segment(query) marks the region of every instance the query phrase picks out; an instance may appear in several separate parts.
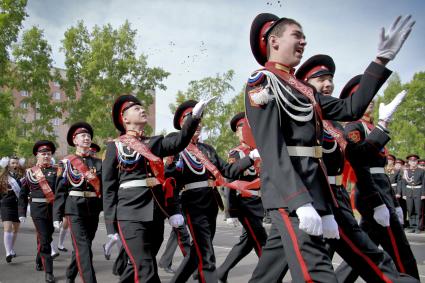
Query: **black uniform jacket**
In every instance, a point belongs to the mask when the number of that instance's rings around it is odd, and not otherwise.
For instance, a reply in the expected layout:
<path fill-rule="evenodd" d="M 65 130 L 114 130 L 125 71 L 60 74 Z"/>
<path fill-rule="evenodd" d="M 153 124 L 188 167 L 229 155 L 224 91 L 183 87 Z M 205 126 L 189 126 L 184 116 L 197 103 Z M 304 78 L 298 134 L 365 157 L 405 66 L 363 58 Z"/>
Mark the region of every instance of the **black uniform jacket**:
<path fill-rule="evenodd" d="M 140 159 L 133 165 L 126 165 L 120 161 L 120 157 L 118 147 L 120 142 L 110 142 L 107 146 L 106 154 L 103 163 L 103 203 L 105 223 L 113 223 L 117 220 L 153 221 L 154 209 L 161 209 L 153 204 L 153 199 L 154 195 L 161 206 L 164 206 L 164 195 L 161 184 L 152 188 L 147 187 L 139 187 L 120 189 L 120 185 L 129 181 L 146 179 L 154 176 L 149 165 L 149 161 L 142 156 L 139 156 Z M 180 132 L 166 136 L 141 137 L 141 141 L 145 143 L 153 154 L 162 158 L 176 154 L 185 148 L 189 143 L 198 126 L 200 120 L 189 117 L 183 126 Z M 123 149 L 126 156 L 130 156 L 137 153 L 123 145 Z M 112 232 L 108 230 L 108 235 Z M 171 215 L 175 212 L 169 212 Z"/>
<path fill-rule="evenodd" d="M 230 217 L 234 217 L 247 215 L 251 215 L 259 217 L 264 217 L 264 209 L 261 201 L 261 197 L 253 195 L 249 197 L 244 197 L 235 190 L 230 189 L 228 196 L 226 199 L 227 203 L 227 207 L 229 212 Z M 229 163 L 232 163 L 245 157 L 248 152 L 239 146 L 229 151 L 228 155 L 229 157 Z M 259 177 L 259 175 L 255 167 L 253 165 L 240 174 L 238 180 L 251 181 Z M 233 182 L 234 180 L 228 180 Z"/>
<path fill-rule="evenodd" d="M 331 195 L 322 159 L 307 157 L 290 157 L 286 146 L 302 146 L 309 147 L 322 145 L 323 133 L 321 119 L 348 121 L 360 119 L 374 95 L 392 72 L 382 66 L 372 62 L 365 71 L 357 91 L 351 96 L 345 99 L 339 99 L 329 96 L 325 96 L 319 93 L 313 94 L 322 113 L 322 118 L 315 112 L 312 119 L 304 122 L 294 120 L 287 112 L 280 109 L 274 96 L 268 103 L 261 105 L 251 104 L 250 94 L 258 88 L 267 88 L 267 80 L 263 80 L 259 85 L 248 84 L 245 97 L 246 113 L 262 160 L 261 175 L 261 185 L 263 204 L 266 209 L 281 208 L 288 208 L 290 212 L 294 212 L 298 207 L 311 202 L 320 215 L 332 214 L 329 203 L 334 200 Z M 279 78 L 280 82 L 286 87 L 280 87 L 283 95 L 289 103 L 299 106 L 312 103 L 308 98 Z M 290 109 L 291 113 L 299 117 L 301 113 L 296 110 Z M 288 108 L 288 103 L 281 101 Z"/>
<path fill-rule="evenodd" d="M 403 196 L 410 197 L 418 197 L 425 196 L 425 171 L 419 168 L 414 168 L 416 169 L 407 169 L 403 172 L 403 176 L 401 176 L 401 180 L 400 183 Z"/>
<path fill-rule="evenodd" d="M 81 184 L 70 179 L 71 174 L 77 175 L 81 173 L 73 167 L 67 159 L 64 159 L 59 162 L 59 167 L 57 175 L 55 199 L 53 209 L 53 217 L 54 221 L 62 221 L 62 219 L 65 215 L 90 216 L 98 215 L 102 209 L 102 200 L 98 197 L 91 197 L 69 196 L 69 191 L 91 192 L 95 192 L 95 190 L 91 184 L 87 182 L 85 178 L 82 180 Z M 80 157 L 90 170 L 97 175 L 101 184 L 102 166 L 102 161 L 94 157 L 89 156 L 85 157 Z"/>
<path fill-rule="evenodd" d="M 197 170 L 191 165 L 186 152 L 181 152 L 179 155 L 175 156 L 172 164 L 168 165 L 168 171 L 177 181 L 178 187 L 184 190 L 184 185 L 192 183 L 206 181 L 214 179 L 214 177 L 201 163 Z M 192 212 L 195 211 L 199 211 L 199 213 L 207 213 L 207 210 L 213 207 L 222 206 L 221 198 L 216 190 L 208 186 L 184 191 L 181 192 L 181 201 L 184 208 L 190 208 Z M 233 163 L 227 163 L 220 158 L 214 148 L 210 145 L 198 142 L 196 145 L 199 149 L 216 167 L 225 178 L 232 179 L 236 179 L 248 168 L 253 164 L 253 161 L 247 156 Z M 195 157 L 194 163 L 198 161 Z M 183 155 L 187 156 L 184 160 Z"/>
<path fill-rule="evenodd" d="M 371 174 L 371 168 L 379 168 L 383 169 L 387 161 L 386 158 L 385 145 L 390 139 L 388 130 L 379 127 L 374 127 L 372 123 L 362 120 L 350 123 L 345 126 L 345 136 L 348 142 L 345 153 L 349 161 L 355 172 L 357 181 L 356 205 L 359 210 L 364 209 L 371 209 L 384 203 L 386 204 L 388 208 L 393 208 L 399 205 L 394 192 L 391 187 L 390 181 L 388 177 L 384 172 L 376 174 Z"/>
<path fill-rule="evenodd" d="M 31 169 L 27 169 L 25 177 L 22 180 L 22 184 L 20 193 L 19 198 L 19 204 L 18 211 L 20 216 L 26 217 L 27 207 L 29 198 L 46 198 L 40 186 L 35 180 L 36 179 L 30 177 L 32 174 L 30 170 Z M 51 219 L 53 218 L 52 211 L 53 205 L 46 202 L 31 202 L 30 206 L 31 216 L 32 218 Z M 50 167 L 42 168 L 41 170 L 45 177 L 53 193 L 55 193 L 55 189 L 57 176 L 57 166 L 52 166 Z"/>

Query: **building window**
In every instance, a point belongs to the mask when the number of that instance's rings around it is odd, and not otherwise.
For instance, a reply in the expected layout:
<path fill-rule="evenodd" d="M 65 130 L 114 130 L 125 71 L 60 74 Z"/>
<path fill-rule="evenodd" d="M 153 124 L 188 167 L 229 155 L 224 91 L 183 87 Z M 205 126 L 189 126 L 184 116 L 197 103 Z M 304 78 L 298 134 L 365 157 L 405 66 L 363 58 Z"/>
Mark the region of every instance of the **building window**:
<path fill-rule="evenodd" d="M 61 121 L 59 118 L 54 118 L 52 122 L 53 125 L 55 126 L 59 126 Z"/>
<path fill-rule="evenodd" d="M 61 93 L 59 92 L 55 92 L 52 94 L 52 98 L 56 100 L 60 100 L 61 98 Z"/>
<path fill-rule="evenodd" d="M 28 97 L 29 96 L 28 91 L 24 90 L 21 90 L 20 92 L 20 96 L 24 97 Z"/>
<path fill-rule="evenodd" d="M 21 108 L 24 109 L 28 109 L 28 103 L 26 102 L 21 102 L 20 105 Z"/>

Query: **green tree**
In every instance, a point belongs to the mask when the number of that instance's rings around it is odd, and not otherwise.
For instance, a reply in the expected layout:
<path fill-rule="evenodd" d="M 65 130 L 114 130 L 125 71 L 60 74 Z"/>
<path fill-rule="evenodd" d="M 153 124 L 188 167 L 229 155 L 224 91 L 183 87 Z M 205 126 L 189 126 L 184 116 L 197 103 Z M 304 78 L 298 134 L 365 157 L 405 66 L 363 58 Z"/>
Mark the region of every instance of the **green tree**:
<path fill-rule="evenodd" d="M 174 113 L 178 105 L 187 100 L 193 99 L 198 101 L 203 98 L 214 97 L 218 97 L 215 101 L 208 105 L 204 113 L 202 120 L 203 131 L 207 137 L 205 142 L 214 146 L 220 156 L 226 157 L 228 150 L 238 143 L 236 138 L 230 128 L 229 123 L 230 119 L 237 113 L 244 110 L 243 97 L 243 91 L 226 103 L 224 98 L 234 89 L 231 84 L 234 74 L 234 70 L 230 70 L 225 73 L 218 74 L 214 77 L 207 77 L 200 80 L 190 82 L 187 91 L 178 91 L 175 103 L 169 105 L 170 111 Z"/>
<path fill-rule="evenodd" d="M 0 0 L 0 122 L 0 132 L 2 133 L 0 136 L 0 156 L 11 155 L 15 149 L 15 145 L 17 133 L 16 127 L 18 126 L 15 118 L 12 91 L 9 86 L 10 86 L 11 75 L 10 68 L 10 56 L 9 52 L 11 44 L 17 40 L 17 37 L 23 21 L 27 15 L 25 9 L 27 2 L 26 0 Z"/>
<path fill-rule="evenodd" d="M 412 80 L 408 83 L 402 85 L 398 75 L 392 76 L 386 89 L 383 96 L 378 98 L 375 111 L 375 117 L 378 117 L 377 112 L 379 107 L 379 103 L 383 102 L 387 104 L 402 90 L 406 89 L 408 93 L 405 99 L 395 112 L 393 119 L 389 125 L 389 129 L 391 133 L 391 140 L 388 144 L 389 151 L 399 157 L 404 159 L 408 154 L 413 153 L 419 154 L 421 157 L 425 156 L 425 122 L 424 118 L 425 108 L 425 72 L 420 72 L 415 74 Z"/>
<path fill-rule="evenodd" d="M 161 82 L 170 74 L 160 68 L 155 68 L 148 67 L 146 55 L 136 56 L 136 47 L 135 42 L 136 30 L 131 29 L 130 25 L 127 21 L 116 30 L 109 24 L 102 26 L 95 26 L 90 32 L 81 20 L 77 25 L 70 28 L 65 32 L 61 50 L 65 53 L 66 78 L 58 78 L 69 99 L 66 106 L 68 113 L 67 122 L 86 121 L 92 124 L 95 130 L 95 138 L 100 144 L 109 137 L 114 137 L 118 134 L 111 121 L 111 111 L 113 103 L 118 96 L 124 94 L 133 94 L 141 100 L 147 108 L 153 101 L 154 90 L 157 88 L 165 90 L 166 86 Z"/>
<path fill-rule="evenodd" d="M 61 116 L 60 103 L 52 101 L 49 83 L 52 79 L 51 71 L 52 69 L 51 47 L 44 38 L 43 31 L 35 27 L 33 27 L 23 33 L 21 42 L 13 46 L 12 53 L 14 57 L 14 63 L 12 68 L 13 76 L 13 88 L 17 90 L 26 90 L 30 95 L 22 100 L 30 106 L 26 109 L 21 109 L 19 114 L 27 123 L 22 123 L 21 136 L 18 140 L 17 145 L 17 153 L 25 156 L 31 154 L 31 149 L 34 141 L 41 139 L 48 139 L 55 142 L 56 138 L 51 120 Z"/>
<path fill-rule="evenodd" d="M 25 11 L 27 0 L 1 0 L 0 3 L 0 86 L 4 87 L 4 86 L 8 85 L 7 75 L 10 62 L 9 59 L 9 49 L 12 43 L 16 41 L 20 29 L 23 21 L 27 15 Z"/>

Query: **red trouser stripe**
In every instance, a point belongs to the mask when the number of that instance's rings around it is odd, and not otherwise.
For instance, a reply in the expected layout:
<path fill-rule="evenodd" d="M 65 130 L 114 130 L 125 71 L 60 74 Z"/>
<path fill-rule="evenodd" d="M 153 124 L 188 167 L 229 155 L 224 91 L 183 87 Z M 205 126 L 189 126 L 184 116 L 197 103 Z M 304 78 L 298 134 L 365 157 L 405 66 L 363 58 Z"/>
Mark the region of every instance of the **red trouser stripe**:
<path fill-rule="evenodd" d="M 179 231 L 180 230 L 176 229 L 174 230 L 177 236 L 177 239 L 179 247 L 184 257 L 187 255 L 186 250 L 185 251 L 184 246 L 181 240 L 181 236 Z"/>
<path fill-rule="evenodd" d="M 45 264 L 45 260 L 43 256 L 41 255 L 40 250 L 41 248 L 40 233 L 39 233 L 36 225 L 34 221 L 34 226 L 36 230 L 37 236 L 37 250 L 38 254 L 40 257 L 42 262 L 43 270 L 45 271 L 46 269 Z"/>
<path fill-rule="evenodd" d="M 188 212 L 187 213 L 187 219 L 189 227 L 192 237 L 193 242 L 195 246 L 195 248 L 198 258 L 198 265 L 199 277 L 202 283 L 205 283 L 205 277 L 203 272 L 203 268 L 202 255 L 198 245 L 196 239 L 192 224 L 191 219 Z"/>
<path fill-rule="evenodd" d="M 120 236 L 125 249 L 133 265 L 134 275 L 134 281 L 135 283 L 139 283 L 138 273 L 139 267 L 136 263 L 134 258 L 128 246 L 119 223 L 119 221 L 117 221 L 117 224 Z"/>
<path fill-rule="evenodd" d="M 83 270 L 81 266 L 80 259 L 80 257 L 78 247 L 73 230 L 72 229 L 71 220 L 70 222 L 69 216 L 66 216 L 66 217 L 68 220 L 68 222 L 73 242 L 75 249 L 76 258 L 78 270 L 79 270 L 80 276 L 83 282 L 84 283 L 85 283 L 84 277 L 83 274 Z"/>
<path fill-rule="evenodd" d="M 314 283 L 308 271 L 308 269 L 304 260 L 302 257 L 299 246 L 296 234 L 292 226 L 292 224 L 285 210 L 283 209 L 279 209 L 279 211 L 281 215 L 285 225 L 286 226 L 292 242 L 295 253 L 303 275 L 304 279 L 305 282 Z"/>
<path fill-rule="evenodd" d="M 367 262 L 378 276 L 385 282 L 391 283 L 392 281 L 383 274 L 383 273 L 370 258 L 363 253 L 362 252 L 349 238 L 343 231 L 340 227 L 339 229 L 339 234 L 342 240 L 349 245 L 353 252 L 360 256 L 363 260 Z"/>
<path fill-rule="evenodd" d="M 258 257 L 261 257 L 262 253 L 262 247 L 259 242 L 252 228 L 252 227 L 249 222 L 248 218 L 245 217 L 243 218 L 246 225 L 251 236 L 255 243 L 257 253 Z"/>
<path fill-rule="evenodd" d="M 402 263 L 398 248 L 393 233 L 391 229 L 391 227 L 387 227 L 387 229 L 390 239 L 394 252 L 394 254 L 396 258 L 396 263 L 398 267 L 400 272 L 405 273 L 406 273 L 403 263 Z"/>

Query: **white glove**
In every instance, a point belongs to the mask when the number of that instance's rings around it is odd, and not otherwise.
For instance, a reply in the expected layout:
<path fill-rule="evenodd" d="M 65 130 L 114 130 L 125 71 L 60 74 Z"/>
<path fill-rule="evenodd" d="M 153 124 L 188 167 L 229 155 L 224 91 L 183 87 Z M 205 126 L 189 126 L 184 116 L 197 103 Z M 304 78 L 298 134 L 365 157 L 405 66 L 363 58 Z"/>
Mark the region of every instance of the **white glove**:
<path fill-rule="evenodd" d="M 329 239 L 340 239 L 338 225 L 336 221 L 335 220 L 334 215 L 326 215 L 321 218 L 322 220 L 323 233 L 323 237 Z"/>
<path fill-rule="evenodd" d="M 21 222 L 22 224 L 26 222 L 26 217 L 21 217 L 23 216 L 19 217 L 20 224 Z"/>
<path fill-rule="evenodd" d="M 169 223 L 172 227 L 177 228 L 180 226 L 182 226 L 184 223 L 184 219 L 182 215 L 180 214 L 175 214 L 169 217 Z"/>
<path fill-rule="evenodd" d="M 397 108 L 403 100 L 407 93 L 407 91 L 403 90 L 395 96 L 395 98 L 387 105 L 383 104 L 385 103 L 380 103 L 378 117 L 379 115 L 379 120 L 384 120 L 382 121 L 389 122 L 391 119 L 393 114 Z"/>
<path fill-rule="evenodd" d="M 315 236 L 319 236 L 323 234 L 322 229 L 322 223 L 321 218 L 317 212 L 314 208 L 311 203 L 308 203 L 296 209 L 296 213 L 299 219 L 299 229 L 302 230 L 308 234 Z"/>
<path fill-rule="evenodd" d="M 249 156 L 252 160 L 256 160 L 254 159 L 260 158 L 260 156 L 258 150 L 259 149 L 255 149 L 251 151 L 250 151 Z"/>
<path fill-rule="evenodd" d="M 412 15 L 410 15 L 405 18 L 401 20 L 401 16 L 397 17 L 397 18 L 392 25 L 387 33 L 385 32 L 385 28 L 382 28 L 380 36 L 380 41 L 378 45 L 378 51 L 377 58 L 385 58 L 389 60 L 393 60 L 401 48 L 404 42 L 407 38 L 410 33 L 412 28 L 416 21 L 410 21 Z"/>
<path fill-rule="evenodd" d="M 207 99 L 203 99 L 198 102 L 194 107 L 192 111 L 192 117 L 196 118 L 200 118 L 202 115 L 204 110 L 209 103 L 217 98 L 218 97 L 214 97 Z"/>
<path fill-rule="evenodd" d="M 389 211 L 385 204 L 383 204 L 374 208 L 374 213 L 373 217 L 377 223 L 384 227 L 386 227 L 390 226 L 390 216 Z"/>
<path fill-rule="evenodd" d="M 238 225 L 238 219 L 236 218 L 227 218 L 226 221 L 227 224 L 232 225 L 235 227 L 239 226 Z"/>
<path fill-rule="evenodd" d="M 399 206 L 395 208 L 396 213 L 399 221 L 402 226 L 404 223 L 404 217 L 402 208 Z"/>
<path fill-rule="evenodd" d="M 59 229 L 60 229 L 62 225 L 62 221 L 54 221 L 53 224 L 54 228 Z"/>

